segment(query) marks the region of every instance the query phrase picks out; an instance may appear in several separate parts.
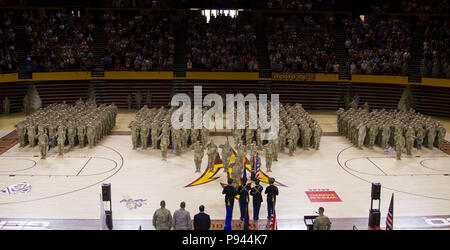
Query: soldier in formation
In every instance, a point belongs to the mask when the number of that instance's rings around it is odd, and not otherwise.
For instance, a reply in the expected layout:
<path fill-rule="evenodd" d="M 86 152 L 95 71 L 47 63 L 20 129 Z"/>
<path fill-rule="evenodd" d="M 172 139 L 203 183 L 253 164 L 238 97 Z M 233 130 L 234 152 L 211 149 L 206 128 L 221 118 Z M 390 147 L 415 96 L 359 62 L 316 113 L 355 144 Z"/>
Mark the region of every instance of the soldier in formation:
<path fill-rule="evenodd" d="M 167 160 L 167 150 L 170 146 L 177 156 L 182 154 L 185 150 L 194 148 L 193 146 L 198 140 L 205 149 L 209 139 L 209 130 L 204 127 L 201 129 L 186 129 L 184 128 L 178 129 L 171 126 L 171 117 L 176 107 L 172 107 L 168 109 L 163 107 L 159 108 L 150 108 L 145 104 L 136 114 L 135 118 L 129 125 L 131 132 L 131 137 L 133 149 L 141 148 L 145 150 L 150 144 L 152 149 L 157 149 L 159 145 L 162 151 L 163 160 Z M 165 142 L 161 142 L 163 138 Z"/>
<path fill-rule="evenodd" d="M 233 150 L 230 144 L 229 145 L 229 141 L 225 141 L 225 143 L 220 145 L 219 148 L 221 148 L 221 155 L 224 171 L 225 172 L 227 172 L 229 167 L 230 159 L 233 153 Z"/>
<path fill-rule="evenodd" d="M 41 153 L 41 157 L 45 158 L 46 152 L 42 150 L 43 145 L 48 145 L 51 140 L 52 147 L 58 146 L 58 152 L 61 156 L 64 152 L 64 148 L 67 144 L 71 149 L 78 143 L 80 147 L 84 147 L 87 136 L 90 148 L 97 144 L 101 139 L 111 131 L 115 124 L 115 120 L 117 115 L 117 107 L 113 104 L 108 106 L 104 105 L 97 106 L 91 103 L 85 103 L 80 99 L 73 106 L 63 103 L 56 103 L 40 109 L 15 125 L 19 138 L 20 147 L 24 147 L 27 145 L 34 147 L 37 140 Z"/>
<path fill-rule="evenodd" d="M 10 113 L 10 101 L 8 97 L 4 97 L 6 98 L 4 99 L 2 105 L 3 103 L 3 112 L 5 115 L 9 115 Z"/>
<path fill-rule="evenodd" d="M 413 109 L 405 110 L 388 110 L 382 109 L 380 110 L 374 109 L 369 112 L 361 108 L 351 108 L 345 112 L 342 108 L 337 111 L 338 126 L 338 130 L 341 135 L 345 136 L 356 146 L 360 148 L 364 146 L 371 148 L 376 144 L 383 148 L 392 147 L 399 151 L 406 149 L 407 155 L 412 155 L 412 149 L 415 147 L 420 150 L 423 142 L 428 149 L 433 149 L 433 147 L 441 148 L 446 134 L 445 128 L 438 122 L 417 112 Z M 397 158 L 401 159 L 401 152 L 397 152 Z"/>
<path fill-rule="evenodd" d="M 139 90 L 138 90 L 135 95 L 135 98 L 137 109 L 140 109 L 141 107 L 142 100 L 142 96 Z"/>
<path fill-rule="evenodd" d="M 198 140 L 192 147 L 194 150 L 194 160 L 196 168 L 196 171 L 194 172 L 200 172 L 202 159 L 204 155 L 204 152 L 205 148 Z"/>
<path fill-rule="evenodd" d="M 214 163 L 217 155 L 218 150 L 217 149 L 217 144 L 216 146 L 212 140 L 211 140 L 206 147 L 207 150 L 208 162 L 209 171 L 212 172 L 213 172 L 214 167 Z"/>

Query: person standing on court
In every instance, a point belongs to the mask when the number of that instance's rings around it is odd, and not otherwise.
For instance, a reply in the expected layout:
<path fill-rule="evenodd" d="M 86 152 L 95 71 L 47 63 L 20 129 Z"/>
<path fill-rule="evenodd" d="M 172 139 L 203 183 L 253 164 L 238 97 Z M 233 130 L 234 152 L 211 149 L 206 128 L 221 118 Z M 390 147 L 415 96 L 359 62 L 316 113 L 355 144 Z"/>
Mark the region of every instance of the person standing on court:
<path fill-rule="evenodd" d="M 210 216 L 204 212 L 205 207 L 202 204 L 199 208 L 199 210 L 200 212 L 194 216 L 194 230 L 209 230 L 211 223 Z"/>
<path fill-rule="evenodd" d="M 319 207 L 318 213 L 319 211 L 319 215 L 314 221 L 313 230 L 330 230 L 331 226 L 331 222 L 329 218 L 328 217 L 324 215 L 324 209 L 323 207 Z"/>
<path fill-rule="evenodd" d="M 235 188 L 232 184 L 233 183 L 233 179 L 229 178 L 231 179 L 228 179 L 228 185 L 225 186 L 223 190 L 222 194 L 225 194 L 225 207 L 230 206 L 231 216 L 233 212 L 234 201 L 235 195 L 236 197 L 237 192 Z"/>
<path fill-rule="evenodd" d="M 190 214 L 186 209 L 185 211 L 185 203 L 184 201 L 180 203 L 180 209 L 175 211 L 173 215 L 173 218 L 172 225 L 175 230 L 191 230 L 192 228 L 192 224 Z"/>
<path fill-rule="evenodd" d="M 263 203 L 262 194 L 263 188 L 260 184 L 259 186 L 260 181 L 259 179 L 255 179 L 255 182 L 256 186 L 251 189 L 250 194 L 252 197 L 253 195 L 253 218 L 254 220 L 258 220 L 259 218 L 259 213 L 261 205 L 262 201 Z"/>
<path fill-rule="evenodd" d="M 267 199 L 268 215 L 267 219 L 269 220 L 271 219 L 274 212 L 276 200 L 276 196 L 279 194 L 278 189 L 274 184 L 275 180 L 274 178 L 269 178 L 269 183 L 270 185 L 266 188 L 265 192 Z"/>
<path fill-rule="evenodd" d="M 243 221 L 245 217 L 245 212 L 248 205 L 249 199 L 249 191 L 251 190 L 251 186 L 246 184 L 247 180 L 245 177 L 243 178 L 242 179 L 242 185 L 238 187 L 237 193 L 239 194 L 239 198 L 240 216 L 240 220 L 242 220 Z"/>
<path fill-rule="evenodd" d="M 160 203 L 161 208 L 155 211 L 154 215 L 153 216 L 153 222 L 152 220 L 153 225 L 156 230 L 170 230 L 170 229 L 172 225 L 172 216 L 169 210 L 165 208 L 165 204 L 166 205 L 164 200 L 163 199 Z"/>

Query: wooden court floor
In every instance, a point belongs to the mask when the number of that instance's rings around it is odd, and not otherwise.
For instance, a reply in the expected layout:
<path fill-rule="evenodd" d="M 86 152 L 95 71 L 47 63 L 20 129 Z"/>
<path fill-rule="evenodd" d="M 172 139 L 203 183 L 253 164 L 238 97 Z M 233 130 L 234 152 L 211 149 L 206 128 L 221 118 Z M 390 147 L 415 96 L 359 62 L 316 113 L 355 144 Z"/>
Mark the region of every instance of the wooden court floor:
<path fill-rule="evenodd" d="M 59 157 L 52 148 L 46 160 L 40 160 L 38 148 L 18 148 L 17 144 L 0 156 L 0 189 L 16 184 L 25 182 L 31 186 L 30 192 L 18 194 L 0 193 L 0 229 L 97 229 L 100 212 L 99 196 L 102 183 L 111 183 L 113 214 L 116 229 L 152 229 L 151 219 L 161 200 L 165 200 L 168 208 L 172 213 L 178 208 L 181 201 L 185 201 L 187 210 L 193 215 L 197 213 L 199 205 L 205 205 L 206 211 L 219 226 L 225 218 L 225 209 L 221 183 L 226 183 L 227 175 L 221 170 L 201 185 L 186 186 L 201 177 L 202 173 L 194 173 L 193 151 L 186 151 L 180 157 L 169 151 L 168 162 L 161 161 L 160 150 L 131 150 L 131 136 L 120 131 L 127 131 L 127 125 L 134 115 L 131 111 L 120 111 L 118 118 L 117 134 L 108 136 L 94 149 L 74 149 Z M 394 192 L 394 229 L 450 229 L 450 156 L 437 149 L 414 150 L 412 157 L 405 157 L 398 162 L 393 154 L 384 152 L 381 148 L 359 150 L 355 148 L 342 136 L 323 136 L 320 151 L 297 149 L 293 157 L 281 153 L 278 161 L 273 163 L 270 175 L 285 186 L 278 186 L 280 192 L 276 207 L 279 229 L 304 229 L 303 216 L 315 213 L 320 206 L 325 207 L 325 214 L 333 220 L 332 229 L 352 229 L 354 225 L 359 229 L 367 229 L 371 182 L 380 182 L 382 186 L 380 203 L 381 225 L 383 229 L 391 196 Z M 327 111 L 310 112 L 323 126 L 325 132 L 335 132 L 336 115 Z M 0 131 L 4 136 L 11 132 L 13 123 L 21 119 L 17 114 L 12 118 L 0 116 Z M 268 213 L 264 200 L 260 211 L 261 224 Z M 232 219 L 239 219 L 239 206 L 235 203 Z M 213 136 L 215 143 L 224 143 L 226 136 Z M 316 201 L 311 195 L 327 195 L 324 200 Z M 202 172 L 206 169 L 206 155 L 202 163 Z M 261 168 L 265 171 L 264 156 Z M 250 205 L 250 217 L 254 211 Z M 447 120 L 441 119 L 447 127 Z"/>

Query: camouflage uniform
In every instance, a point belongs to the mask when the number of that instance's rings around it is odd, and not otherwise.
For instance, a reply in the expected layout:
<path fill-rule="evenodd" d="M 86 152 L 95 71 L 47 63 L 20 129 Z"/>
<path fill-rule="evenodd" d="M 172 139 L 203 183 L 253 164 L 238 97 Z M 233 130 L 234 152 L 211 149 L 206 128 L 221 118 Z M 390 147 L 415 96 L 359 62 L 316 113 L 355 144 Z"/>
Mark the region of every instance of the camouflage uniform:
<path fill-rule="evenodd" d="M 64 151 L 64 149 L 66 138 L 66 133 L 65 128 L 64 128 L 60 126 L 58 129 L 58 131 L 57 135 L 58 135 L 57 139 L 58 149 L 58 153 L 59 155 L 63 155 Z"/>
<path fill-rule="evenodd" d="M 364 141 L 366 134 L 366 128 L 365 124 L 361 123 L 358 125 L 357 126 L 357 136 L 358 140 L 357 141 L 357 145 L 359 149 L 362 149 L 363 143 L 364 145 Z"/>
<path fill-rule="evenodd" d="M 413 128 L 412 127 L 408 127 L 408 128 L 405 135 L 406 139 L 405 144 L 406 142 L 405 148 L 406 146 L 407 155 L 412 155 L 412 149 L 414 145 L 415 137 L 415 132 Z"/>
<path fill-rule="evenodd" d="M 197 141 L 192 147 L 194 150 L 194 160 L 196 168 L 196 172 L 200 172 L 202 159 L 204 155 L 204 153 L 205 147 L 201 145 L 199 141 Z"/>
<path fill-rule="evenodd" d="M 127 98 L 127 102 L 128 108 L 130 111 L 132 107 L 132 100 L 131 93 L 129 93 Z"/>
<path fill-rule="evenodd" d="M 331 226 L 331 222 L 327 216 L 321 215 L 323 216 L 320 216 L 316 217 L 314 221 L 313 230 L 330 230 Z"/>
<path fill-rule="evenodd" d="M 322 133 L 322 129 L 317 125 L 313 127 L 313 148 L 317 150 L 319 150 L 320 144 Z"/>
<path fill-rule="evenodd" d="M 92 124 L 90 124 L 89 126 L 88 124 L 87 131 L 87 136 L 88 140 L 89 148 L 92 148 L 94 146 L 95 140 L 94 142 L 95 138 L 95 132 L 94 128 Z"/>
<path fill-rule="evenodd" d="M 17 133 L 19 138 L 19 143 L 20 147 L 24 147 L 26 144 L 26 138 L 25 140 L 26 131 L 25 127 L 23 123 L 18 123 L 16 126 Z"/>
<path fill-rule="evenodd" d="M 172 226 L 172 216 L 169 210 L 165 208 L 161 208 L 157 210 L 156 210 L 153 216 L 153 220 L 152 221 L 153 225 L 156 230 L 170 230 L 170 229 Z"/>
<path fill-rule="evenodd" d="M 427 128 L 427 146 L 429 149 L 433 149 L 434 142 L 436 135 L 436 131 L 434 126 L 433 125 L 429 125 Z"/>
<path fill-rule="evenodd" d="M 45 159 L 46 157 L 48 146 L 48 137 L 43 131 L 38 134 L 38 143 L 40 151 L 41 159 Z"/>
<path fill-rule="evenodd" d="M 164 133 L 163 133 L 157 138 L 161 140 L 160 143 L 161 151 L 162 155 L 162 159 L 163 161 L 167 161 L 167 154 L 169 143 L 169 136 Z"/>
<path fill-rule="evenodd" d="M 139 90 L 138 90 L 135 96 L 136 104 L 137 105 L 137 109 L 140 109 L 141 107 L 142 100 L 142 96 Z"/>
<path fill-rule="evenodd" d="M 302 128 L 302 145 L 304 150 L 309 150 L 310 143 L 311 137 L 311 129 L 306 123 Z"/>
<path fill-rule="evenodd" d="M 278 136 L 277 138 L 275 138 L 272 142 L 272 149 L 274 161 L 278 161 L 278 155 L 280 147 L 279 138 Z"/>
<path fill-rule="evenodd" d="M 214 168 L 214 164 L 217 154 L 217 146 L 211 141 L 207 146 L 208 165 L 210 173 L 211 171 L 212 173 Z"/>
<path fill-rule="evenodd" d="M 86 143 L 86 126 L 84 124 L 80 123 L 79 123 L 77 127 L 77 132 L 78 140 L 80 148 L 84 147 Z"/>
<path fill-rule="evenodd" d="M 141 125 L 140 130 L 140 136 L 142 147 L 142 149 L 146 149 L 147 148 L 149 133 L 150 132 L 149 129 L 150 129 L 147 123 L 145 123 Z"/>
<path fill-rule="evenodd" d="M 442 150 L 443 148 L 443 142 L 446 135 L 446 129 L 441 125 L 439 125 L 438 129 L 437 127 L 437 132 L 436 145 L 438 148 Z"/>
<path fill-rule="evenodd" d="M 403 136 L 401 135 L 397 135 L 395 139 L 395 150 L 397 154 L 397 160 L 401 160 L 401 156 L 402 152 L 403 149 L 405 144 L 405 140 Z"/>
<path fill-rule="evenodd" d="M 9 101 L 8 97 L 4 97 L 6 98 L 3 101 L 3 112 L 5 115 L 9 115 L 10 113 L 10 99 Z"/>
<path fill-rule="evenodd" d="M 34 147 L 36 144 L 36 130 L 35 126 L 34 126 L 30 124 L 27 126 L 27 130 L 28 140 L 30 144 L 30 147 Z"/>
<path fill-rule="evenodd" d="M 295 145 L 295 136 L 293 134 L 289 134 L 288 137 L 288 143 L 289 155 L 292 156 L 293 156 L 293 153 Z"/>
<path fill-rule="evenodd" d="M 222 150 L 221 154 L 222 158 L 223 168 L 224 166 L 224 172 L 226 172 L 228 171 L 230 159 L 232 154 L 233 154 L 233 150 L 228 141 L 226 141 L 225 144 L 220 145 L 219 148 L 223 149 Z"/>
<path fill-rule="evenodd" d="M 76 134 L 76 128 L 74 127 L 72 123 L 70 123 L 68 127 L 68 131 L 67 129 L 68 135 L 68 139 L 70 148 L 73 148 L 75 146 Z"/>
<path fill-rule="evenodd" d="M 286 128 L 283 126 L 281 127 L 280 128 L 279 136 L 280 140 L 280 151 L 284 153 L 285 151 L 286 140 L 287 132 Z"/>
<path fill-rule="evenodd" d="M 153 122 L 151 126 L 151 136 L 152 144 L 152 148 L 155 149 L 157 148 L 158 140 L 158 138 L 160 130 L 158 124 L 155 122 Z"/>
<path fill-rule="evenodd" d="M 264 147 L 265 155 L 266 166 L 267 172 L 271 172 L 271 168 L 273 157 L 272 146 L 273 145 L 269 143 L 269 144 Z"/>

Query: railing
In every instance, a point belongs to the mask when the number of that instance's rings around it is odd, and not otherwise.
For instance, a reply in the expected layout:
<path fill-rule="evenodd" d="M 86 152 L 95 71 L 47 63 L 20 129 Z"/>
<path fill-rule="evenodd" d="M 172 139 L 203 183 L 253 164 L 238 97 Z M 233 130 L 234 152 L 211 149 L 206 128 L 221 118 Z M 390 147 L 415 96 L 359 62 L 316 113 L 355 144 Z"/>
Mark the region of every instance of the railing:
<path fill-rule="evenodd" d="M 173 80 L 177 79 L 214 81 L 218 80 L 237 81 L 250 81 L 269 80 L 281 82 L 307 82 L 358 83 L 381 84 L 414 85 L 442 87 L 450 87 L 450 79 L 438 78 L 422 78 L 421 83 L 408 83 L 408 76 L 378 75 L 361 75 L 353 74 L 351 80 L 339 80 L 338 74 L 334 73 L 279 73 L 273 72 L 271 77 L 260 77 L 258 72 L 209 72 L 187 71 L 185 77 L 173 77 L 173 71 L 105 71 L 104 77 L 95 77 L 95 79 L 114 80 L 134 80 L 138 79 L 145 80 Z M 60 81 L 83 80 L 93 80 L 91 71 L 71 71 L 69 72 L 39 72 L 33 73 L 31 79 L 19 79 L 18 73 L 4 74 L 0 74 L 0 83 L 5 82 L 36 81 Z"/>

